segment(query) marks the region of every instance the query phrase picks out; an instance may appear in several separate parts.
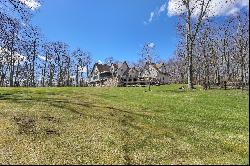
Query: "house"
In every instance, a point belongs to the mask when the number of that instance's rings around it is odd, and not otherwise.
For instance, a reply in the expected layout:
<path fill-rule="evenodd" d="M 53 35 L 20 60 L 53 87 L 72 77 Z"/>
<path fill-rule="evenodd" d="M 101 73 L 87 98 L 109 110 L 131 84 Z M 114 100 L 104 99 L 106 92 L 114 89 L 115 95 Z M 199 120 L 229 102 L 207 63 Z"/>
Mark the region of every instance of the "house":
<path fill-rule="evenodd" d="M 111 69 L 110 69 L 113 76 L 115 77 L 122 78 L 125 73 L 129 70 L 129 67 L 126 61 L 122 62 L 117 63 L 119 64 L 113 64 L 111 65 Z"/>
<path fill-rule="evenodd" d="M 155 64 L 155 66 L 159 71 L 163 73 L 167 73 L 167 71 L 166 64 L 162 62 L 161 63 Z"/>
<path fill-rule="evenodd" d="M 163 84 L 169 83 L 169 74 L 165 72 L 165 68 L 163 64 L 158 64 L 150 63 L 152 64 L 146 63 L 144 67 L 144 70 L 142 72 L 140 76 L 143 78 L 151 78 L 151 79 L 154 83 L 158 83 Z"/>
<path fill-rule="evenodd" d="M 140 73 L 134 66 L 133 68 L 129 68 L 124 74 L 122 78 L 123 83 L 128 85 L 129 84 L 138 84 Z"/>
<path fill-rule="evenodd" d="M 112 77 L 112 74 L 110 70 L 110 66 L 106 64 L 103 64 L 95 63 L 91 72 L 89 76 L 89 84 L 92 85 L 101 85 L 108 79 Z"/>
<path fill-rule="evenodd" d="M 146 63 L 146 65 L 142 68 L 129 68 L 128 64 L 126 62 L 116 63 L 111 64 L 111 66 L 104 64 L 100 64 L 96 63 L 93 68 L 89 76 L 89 84 L 95 86 L 121 86 L 134 85 L 141 84 L 139 85 L 144 85 L 149 83 L 149 81 L 153 84 L 165 84 L 169 82 L 169 75 L 164 71 L 166 71 L 166 67 L 163 62 L 158 64 L 150 63 Z"/>

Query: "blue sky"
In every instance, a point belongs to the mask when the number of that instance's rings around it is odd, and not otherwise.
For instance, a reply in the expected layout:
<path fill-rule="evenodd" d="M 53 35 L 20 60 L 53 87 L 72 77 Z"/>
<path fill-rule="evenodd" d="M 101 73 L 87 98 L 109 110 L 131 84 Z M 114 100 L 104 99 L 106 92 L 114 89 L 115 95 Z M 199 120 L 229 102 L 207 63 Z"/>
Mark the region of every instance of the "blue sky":
<path fill-rule="evenodd" d="M 99 60 L 103 60 L 107 57 L 112 56 L 117 60 L 136 61 L 139 57 L 138 52 L 142 47 L 145 42 L 155 42 L 157 54 L 163 59 L 167 59 L 173 55 L 177 41 L 176 34 L 175 17 L 168 17 L 166 12 L 151 22 L 146 24 L 144 22 L 150 18 L 150 12 L 159 7 L 166 1 L 164 0 L 44 0 L 38 12 L 33 16 L 33 23 L 39 27 L 48 41 L 63 41 L 69 44 L 72 49 L 78 47 L 91 52 L 95 61 Z"/>
<path fill-rule="evenodd" d="M 40 8 L 33 18 L 33 23 L 40 28 L 45 37 L 49 41 L 63 41 L 70 45 L 71 49 L 78 48 L 91 52 L 95 63 L 98 59 L 102 61 L 106 58 L 112 56 L 116 60 L 134 62 L 139 59 L 138 53 L 141 49 L 144 43 L 150 42 L 155 44 L 157 54 L 161 59 L 166 60 L 173 56 L 178 41 L 176 31 L 177 16 L 186 11 L 181 6 L 181 0 L 42 0 L 41 4 L 37 3 L 37 0 L 20 0 L 33 10 Z M 225 0 L 211 0 L 207 15 L 210 17 L 227 16 L 236 14 L 244 8 L 249 9 L 249 0 L 235 0 L 225 4 Z M 199 8 L 195 8 L 195 13 L 199 13 Z M 195 3 L 190 4 L 195 6 Z"/>

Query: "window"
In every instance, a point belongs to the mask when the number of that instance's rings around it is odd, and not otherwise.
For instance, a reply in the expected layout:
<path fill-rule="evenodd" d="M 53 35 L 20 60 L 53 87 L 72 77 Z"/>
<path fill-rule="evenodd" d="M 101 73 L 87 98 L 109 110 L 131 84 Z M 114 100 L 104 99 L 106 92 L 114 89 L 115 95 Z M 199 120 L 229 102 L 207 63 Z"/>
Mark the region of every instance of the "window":
<path fill-rule="evenodd" d="M 100 77 L 110 77 L 112 74 L 109 72 L 104 72 L 106 73 L 102 73 L 101 72 Z"/>

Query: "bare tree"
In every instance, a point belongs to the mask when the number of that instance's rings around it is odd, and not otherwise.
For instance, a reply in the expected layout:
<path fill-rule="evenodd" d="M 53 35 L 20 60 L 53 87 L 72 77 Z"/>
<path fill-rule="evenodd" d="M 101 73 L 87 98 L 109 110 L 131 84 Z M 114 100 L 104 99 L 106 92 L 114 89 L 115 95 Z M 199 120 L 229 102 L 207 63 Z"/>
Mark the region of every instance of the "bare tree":
<path fill-rule="evenodd" d="M 7 55 L 6 59 L 8 63 L 9 69 L 9 82 L 10 86 L 14 87 L 14 79 L 15 67 L 16 57 L 18 50 L 19 40 L 20 40 L 18 36 L 20 30 L 20 26 L 19 23 L 13 20 L 12 20 L 11 24 L 11 28 L 9 32 L 9 37 L 7 38 L 6 45 Z"/>
<path fill-rule="evenodd" d="M 75 73 L 76 71 L 76 86 L 77 86 L 81 85 L 79 84 L 80 76 L 82 79 L 82 73 L 85 72 L 87 73 L 87 78 L 88 76 L 88 72 L 89 68 L 88 70 L 90 63 L 91 65 L 92 58 L 89 52 L 84 52 L 84 51 L 80 49 L 75 49 L 77 50 L 73 51 L 72 55 L 75 59 L 76 68 Z M 87 71 L 84 71 L 85 70 Z"/>
<path fill-rule="evenodd" d="M 152 80 L 151 76 L 150 78 L 151 72 L 149 64 L 150 65 L 153 63 L 156 56 L 155 48 L 155 44 L 153 43 L 145 43 L 142 49 L 139 54 L 141 57 L 139 61 L 143 64 L 144 68 L 144 69 L 147 73 L 148 75 L 149 91 L 151 91 L 151 78 Z"/>
<path fill-rule="evenodd" d="M 246 75 L 245 74 L 247 73 L 246 70 L 247 67 L 249 71 L 249 64 L 246 68 L 248 62 L 246 60 L 249 56 L 249 20 L 248 13 L 244 13 L 244 15 L 239 15 L 236 17 L 237 21 L 237 26 L 236 24 L 237 30 L 237 31 L 233 37 L 234 39 L 236 55 L 236 60 L 239 65 L 240 69 L 240 84 L 242 89 L 243 89 L 246 83 L 246 78 L 245 80 Z"/>
<path fill-rule="evenodd" d="M 195 3 L 191 0 L 182 0 L 182 5 L 185 7 L 186 11 L 185 13 L 184 11 L 185 17 L 184 22 L 186 25 L 185 30 L 186 42 L 186 51 L 188 74 L 187 73 L 188 79 L 188 87 L 189 89 L 193 89 L 194 88 L 193 83 L 193 50 L 196 38 L 197 35 L 202 25 L 202 24 L 207 17 L 208 8 L 210 3 L 210 0 L 196 0 Z M 197 13 L 198 10 L 198 15 Z"/>
<path fill-rule="evenodd" d="M 24 32 L 26 42 L 28 43 L 27 47 L 29 47 L 30 55 L 28 59 L 31 63 L 30 64 L 30 69 L 31 75 L 30 82 L 30 86 L 34 86 L 36 85 L 35 78 L 36 77 L 35 74 L 36 62 L 37 58 L 40 53 L 41 39 L 40 31 L 37 27 L 29 26 L 25 29 L 25 34 Z"/>
<path fill-rule="evenodd" d="M 110 64 L 114 63 L 115 60 L 114 59 L 111 55 L 110 57 L 105 58 L 104 63 L 108 65 L 112 65 Z"/>
<path fill-rule="evenodd" d="M 249 48 L 248 44 L 249 36 L 249 25 L 248 12 L 241 12 L 237 14 L 239 15 L 234 15 L 227 18 L 224 18 L 224 22 L 221 23 L 220 21 L 211 19 L 207 19 L 201 25 L 197 33 L 193 42 L 192 51 L 192 82 L 195 82 L 199 84 L 202 82 L 208 86 L 213 85 L 223 85 L 225 88 L 225 82 L 233 86 L 237 85 L 239 81 L 242 89 L 248 82 L 249 74 Z M 187 43 L 188 40 L 181 40 L 177 48 L 177 57 L 179 57 L 178 62 L 184 64 L 180 67 L 183 69 L 188 68 L 187 72 L 186 72 L 189 77 L 190 67 L 190 56 L 188 56 L 187 47 L 183 50 L 184 43 Z M 182 23 L 178 27 L 180 33 L 180 37 L 183 37 L 186 33 L 185 28 Z M 173 66 L 173 64 L 169 63 Z"/>
<path fill-rule="evenodd" d="M 25 24 L 29 22 L 34 10 L 38 8 L 40 5 L 40 0 L 33 0 L 32 7 L 28 1 L 16 0 L 0 0 L 0 7 L 1 11 L 5 12 L 8 16 L 9 17 L 14 17 L 20 21 L 24 22 Z"/>

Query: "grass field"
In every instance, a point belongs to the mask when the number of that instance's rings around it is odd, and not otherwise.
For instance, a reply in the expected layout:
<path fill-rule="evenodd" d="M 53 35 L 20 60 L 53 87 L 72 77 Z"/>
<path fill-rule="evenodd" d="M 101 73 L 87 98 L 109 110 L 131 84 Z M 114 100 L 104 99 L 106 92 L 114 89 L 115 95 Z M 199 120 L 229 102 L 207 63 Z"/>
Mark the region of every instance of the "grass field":
<path fill-rule="evenodd" d="M 152 87 L 152 92 L 145 92 L 146 88 L 18 88 L 0 88 L 0 164 L 249 164 L 248 154 L 249 134 L 248 92 L 239 90 L 213 90 L 205 91 L 197 89 L 192 91 L 179 90 L 180 85 L 166 85 L 168 86 Z"/>

